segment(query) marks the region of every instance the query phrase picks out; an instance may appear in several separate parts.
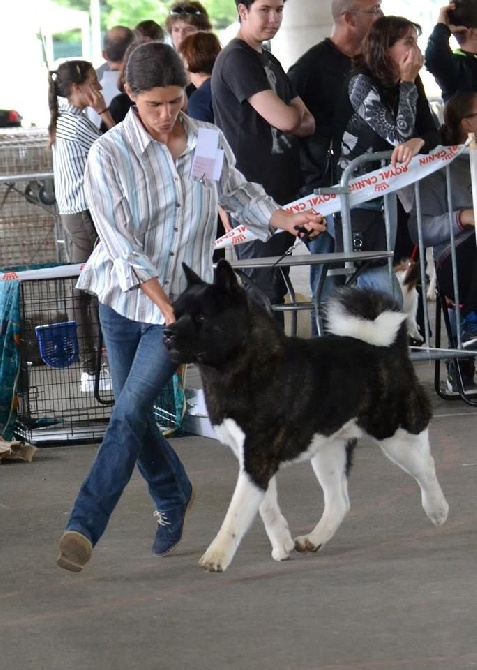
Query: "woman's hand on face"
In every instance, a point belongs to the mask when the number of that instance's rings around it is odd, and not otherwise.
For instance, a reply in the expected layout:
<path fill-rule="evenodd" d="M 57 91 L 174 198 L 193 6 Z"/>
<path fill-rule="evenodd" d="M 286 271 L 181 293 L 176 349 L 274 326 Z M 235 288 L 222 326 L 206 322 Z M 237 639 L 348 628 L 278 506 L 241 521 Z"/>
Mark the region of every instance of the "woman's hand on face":
<path fill-rule="evenodd" d="M 420 138 L 413 138 L 395 147 L 391 157 L 391 164 L 394 168 L 398 165 L 406 167 L 414 156 L 418 154 L 424 144 L 424 140 Z"/>
<path fill-rule="evenodd" d="M 414 82 L 418 74 L 424 63 L 424 58 L 418 46 L 411 47 L 406 55 L 401 60 L 399 64 L 399 77 L 401 82 L 405 81 L 408 82 Z"/>
<path fill-rule="evenodd" d="M 99 91 L 92 86 L 89 86 L 85 91 L 85 95 L 89 106 L 97 113 L 104 111 L 107 107 L 107 105 L 101 91 Z"/>

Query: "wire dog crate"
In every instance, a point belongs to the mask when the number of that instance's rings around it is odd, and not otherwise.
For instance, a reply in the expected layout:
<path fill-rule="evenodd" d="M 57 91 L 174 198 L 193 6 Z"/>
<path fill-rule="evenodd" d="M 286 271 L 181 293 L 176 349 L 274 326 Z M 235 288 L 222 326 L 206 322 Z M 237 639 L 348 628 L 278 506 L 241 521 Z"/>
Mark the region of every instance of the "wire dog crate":
<path fill-rule="evenodd" d="M 0 131 L 0 235 L 2 242 L 0 249 L 0 267 L 52 263 L 61 260 L 62 245 L 61 241 L 62 237 L 60 221 L 55 203 L 52 158 L 52 152 L 47 148 L 48 136 L 46 130 L 16 128 Z"/>
<path fill-rule="evenodd" d="M 100 353 L 95 378 L 85 385 L 79 359 L 83 336 L 74 319 L 74 290 L 81 267 L 77 264 L 27 269 L 0 274 L 0 290 L 8 284 L 18 286 L 18 296 L 15 302 L 17 316 L 5 313 L 1 316 L 6 325 L 16 317 L 19 331 L 11 336 L 19 353 L 18 370 L 4 370 L 5 359 L 0 367 L 0 392 L 8 390 L 7 378 L 14 388 L 12 405 L 16 411 L 14 433 L 17 437 L 39 445 L 55 442 L 101 442 L 110 417 L 113 398 L 106 354 L 101 342 L 99 325 L 95 342 Z M 158 425 L 165 434 L 171 434 L 181 427 L 185 408 L 184 384 L 185 368 L 180 369 L 161 392 L 154 406 L 154 415 Z M 2 396 L 1 410 L 11 403 Z M 7 423 L 11 426 L 11 415 Z M 0 291 L 3 300 L 4 293 Z"/>
<path fill-rule="evenodd" d="M 100 384 L 99 393 L 92 387 L 82 388 L 81 379 L 82 373 L 79 361 L 79 350 L 81 346 L 81 336 L 74 321 L 73 292 L 80 269 L 79 265 L 35 269 L 17 273 L 5 273 L 6 280 L 17 278 L 20 282 L 19 292 L 20 310 L 20 333 L 19 342 L 20 360 L 16 392 L 17 408 L 15 435 L 34 444 L 53 442 L 95 442 L 101 440 L 109 419 L 113 398 L 111 390 Z M 103 351 L 102 366 L 108 365 Z"/>

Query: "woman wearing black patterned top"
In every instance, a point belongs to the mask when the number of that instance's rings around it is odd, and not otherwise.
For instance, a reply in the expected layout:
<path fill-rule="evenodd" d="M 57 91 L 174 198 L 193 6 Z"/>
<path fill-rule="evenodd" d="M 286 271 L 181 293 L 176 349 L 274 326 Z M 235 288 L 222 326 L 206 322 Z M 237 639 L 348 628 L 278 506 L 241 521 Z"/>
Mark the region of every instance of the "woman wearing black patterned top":
<path fill-rule="evenodd" d="M 418 73 L 423 63 L 423 58 L 417 43 L 420 26 L 402 17 L 384 16 L 377 19 L 364 40 L 362 52 L 346 82 L 342 94 L 342 103 L 338 108 L 333 141 L 335 160 L 336 178 L 340 177 L 342 172 L 353 159 L 366 153 L 393 150 L 391 161 L 392 166 L 407 166 L 413 156 L 422 151 L 427 151 L 438 144 L 438 133 Z M 354 239 L 361 243 L 363 248 L 372 248 L 373 243 L 384 248 L 385 242 L 382 199 L 378 198 L 352 210 L 351 216 Z M 382 289 L 389 289 L 389 282 L 382 273 L 378 281 L 361 281 Z M 379 166 L 367 162 L 356 172 L 367 173 Z M 391 237 L 394 245 L 396 230 L 396 215 L 391 222 Z M 337 225 L 338 249 L 340 242 L 340 229 Z"/>

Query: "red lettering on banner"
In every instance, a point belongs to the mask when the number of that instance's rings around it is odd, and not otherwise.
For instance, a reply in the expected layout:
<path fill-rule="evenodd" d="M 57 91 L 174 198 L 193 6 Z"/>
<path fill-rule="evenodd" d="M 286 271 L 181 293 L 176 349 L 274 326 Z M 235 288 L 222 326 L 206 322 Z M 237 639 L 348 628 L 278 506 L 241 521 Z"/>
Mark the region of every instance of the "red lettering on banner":
<path fill-rule="evenodd" d="M 232 244 L 239 244 L 246 241 L 246 236 L 242 235 L 238 235 L 232 240 Z"/>
<path fill-rule="evenodd" d="M 7 271 L 9 272 L 5 272 L 1 278 L 2 280 L 6 280 L 6 281 L 10 280 L 14 280 L 18 279 L 18 274 L 14 271 Z"/>
<path fill-rule="evenodd" d="M 419 165 L 421 166 L 426 165 L 434 161 L 436 157 L 432 155 L 428 155 L 419 159 Z"/>
<path fill-rule="evenodd" d="M 404 173 L 408 171 L 408 170 L 407 166 L 397 166 L 399 167 L 389 169 L 387 170 L 383 170 L 381 174 L 381 178 L 384 180 L 399 176 Z"/>
<path fill-rule="evenodd" d="M 386 190 L 389 188 L 389 184 L 387 183 L 380 183 L 382 184 L 377 184 L 375 187 L 375 191 L 377 192 L 381 192 Z"/>

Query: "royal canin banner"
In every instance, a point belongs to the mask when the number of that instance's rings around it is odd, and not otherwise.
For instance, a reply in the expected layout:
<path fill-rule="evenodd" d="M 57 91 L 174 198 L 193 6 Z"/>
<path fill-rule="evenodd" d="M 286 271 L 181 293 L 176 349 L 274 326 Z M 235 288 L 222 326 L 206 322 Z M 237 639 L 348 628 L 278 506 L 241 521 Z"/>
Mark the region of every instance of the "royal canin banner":
<path fill-rule="evenodd" d="M 406 167 L 399 167 L 386 166 L 362 176 L 355 178 L 349 182 L 350 200 L 350 207 L 354 207 L 382 195 L 398 191 L 418 181 L 449 164 L 465 149 L 466 145 L 445 147 L 440 146 L 428 154 L 420 154 L 415 156 Z M 342 210 L 340 196 L 336 194 L 324 194 L 322 195 L 309 195 L 283 206 L 284 210 L 295 213 L 309 211 L 313 211 L 326 216 Z M 244 225 L 240 225 L 216 240 L 214 248 L 219 249 L 257 239 L 255 235 Z"/>

